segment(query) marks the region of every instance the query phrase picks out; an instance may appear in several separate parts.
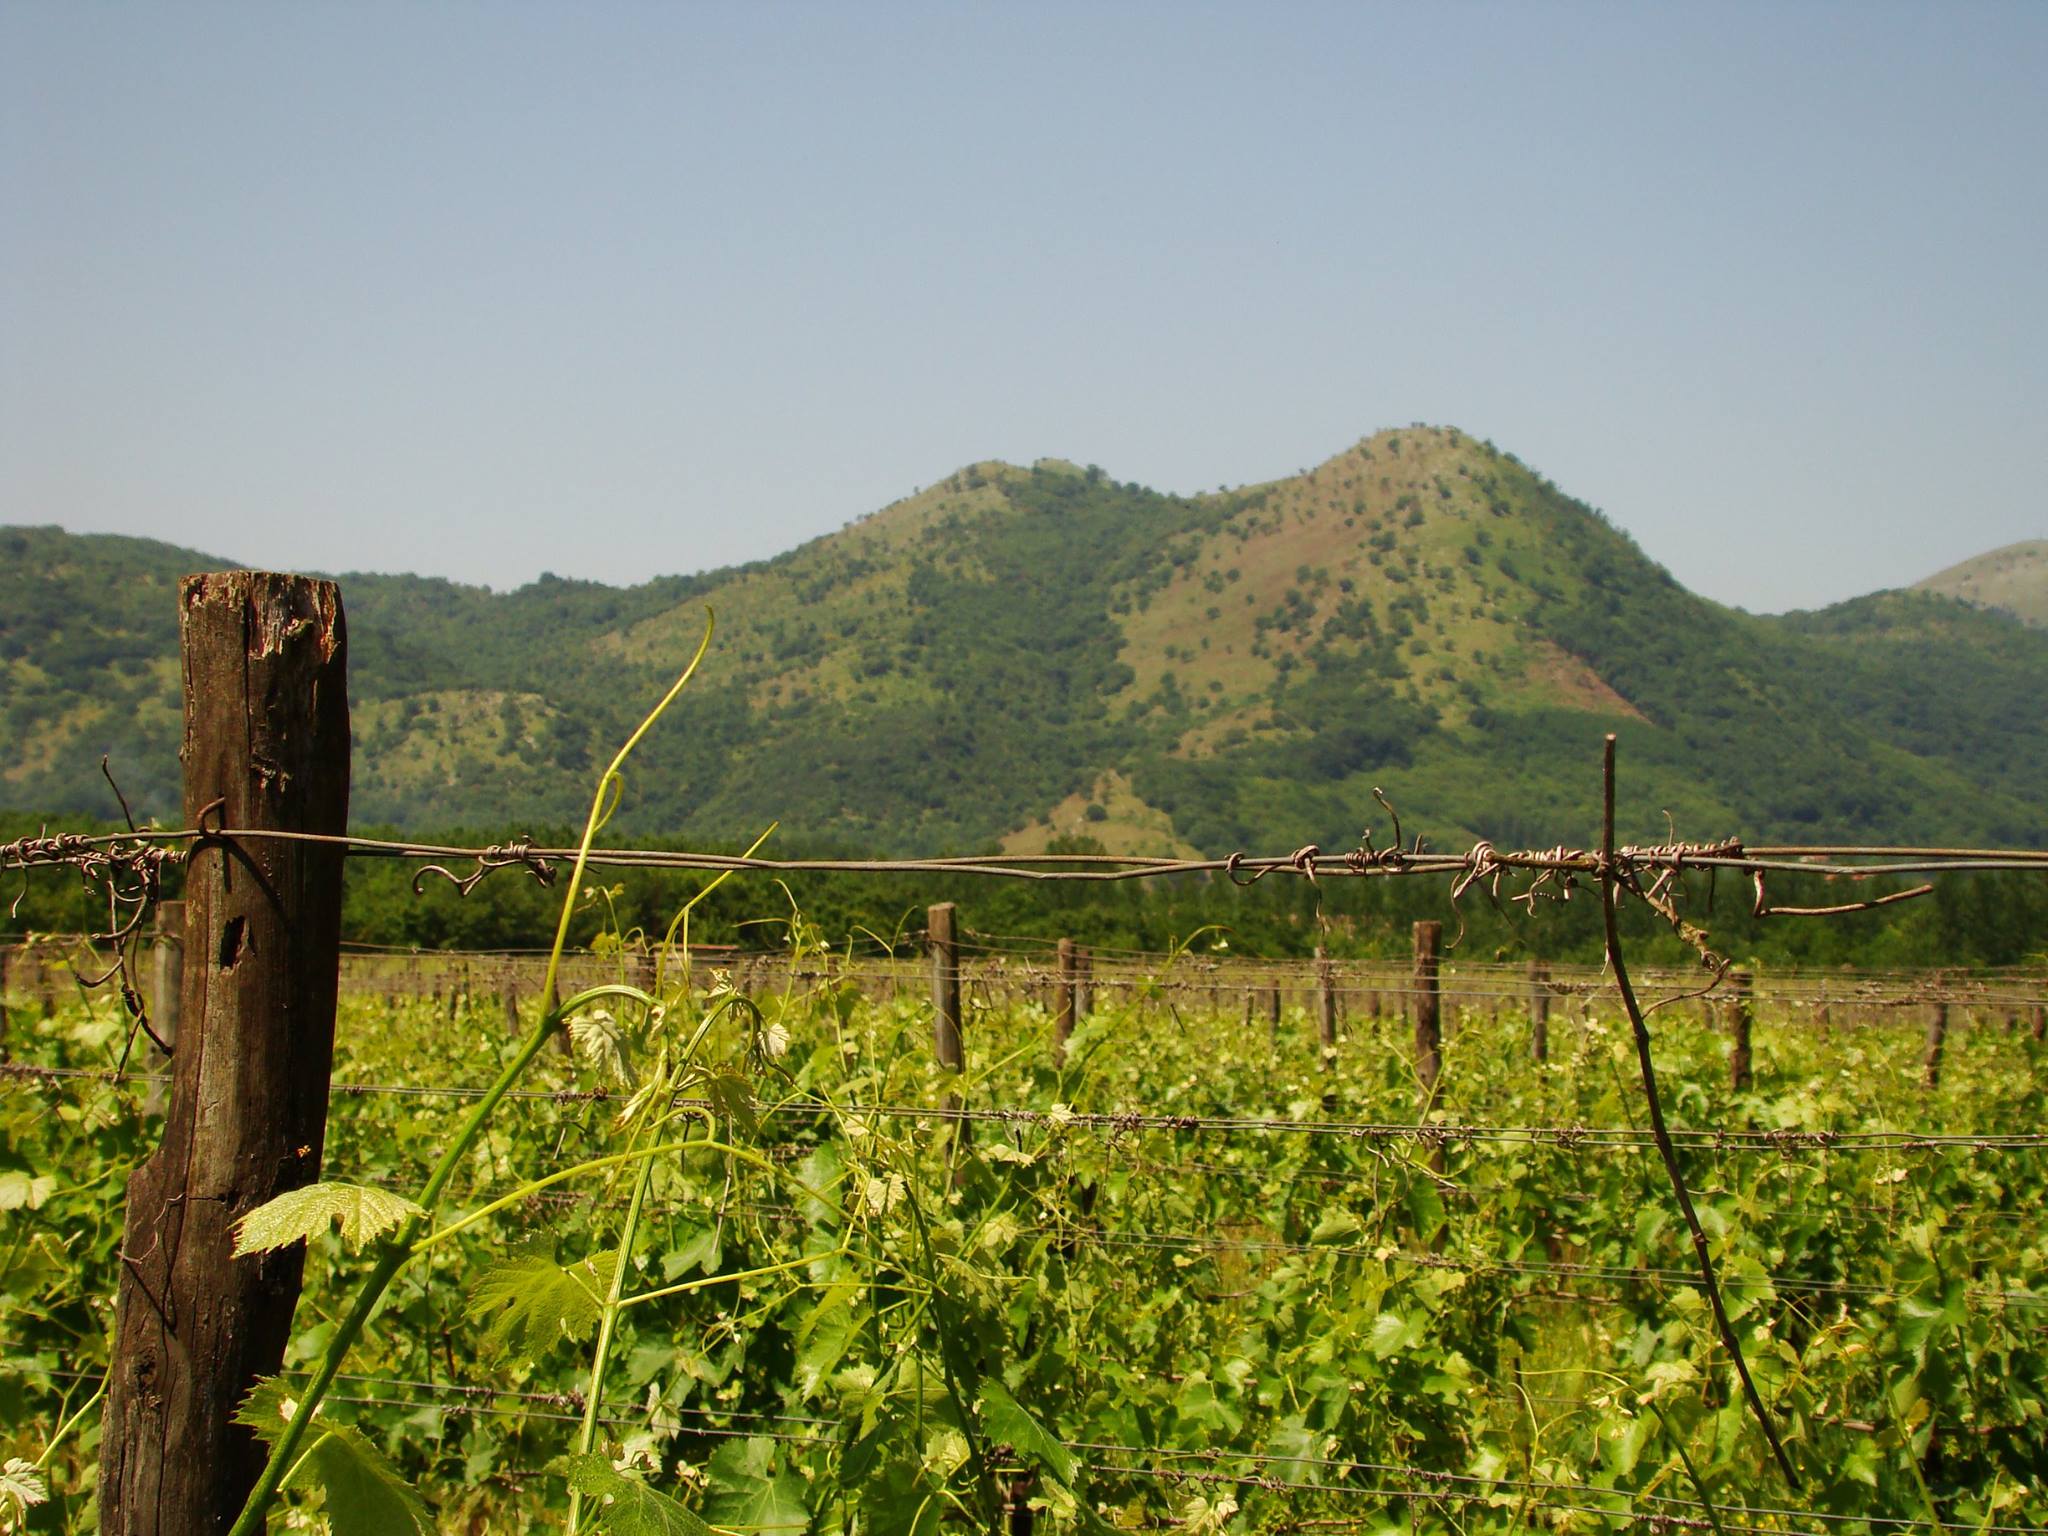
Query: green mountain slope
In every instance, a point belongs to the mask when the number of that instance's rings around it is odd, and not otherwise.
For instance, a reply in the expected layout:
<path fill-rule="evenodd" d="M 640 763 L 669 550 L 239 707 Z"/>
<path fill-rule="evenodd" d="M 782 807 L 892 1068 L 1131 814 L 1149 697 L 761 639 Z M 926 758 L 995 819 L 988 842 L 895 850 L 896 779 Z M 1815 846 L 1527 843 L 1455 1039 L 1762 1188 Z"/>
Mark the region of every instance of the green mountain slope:
<path fill-rule="evenodd" d="M 1117 849 L 1349 846 L 1372 817 L 1374 784 L 1394 796 L 1406 828 L 1444 844 L 1480 834 L 1504 843 L 1591 835 L 1600 733 L 1622 731 L 1629 834 L 1707 836 L 1812 833 L 2031 841 L 2048 838 L 2048 795 L 2021 770 L 2043 729 L 2020 703 L 2048 680 L 2048 636 L 1945 598 L 1886 596 L 1815 615 L 1756 618 L 1689 595 L 1621 533 L 1512 457 L 1448 428 L 1379 433 L 1303 476 L 1211 496 L 1171 497 L 1063 463 L 983 464 L 771 562 L 623 590 L 548 579 L 509 595 L 407 577 L 345 576 L 357 732 L 355 818 L 420 826 L 566 823 L 578 814 L 594 764 L 693 650 L 709 605 L 719 634 L 702 679 L 636 761 L 622 828 L 734 840 L 780 819 L 789 846 L 1033 848 L 1079 832 Z M 176 808 L 175 575 L 216 562 L 168 546 L 15 528 L 0 533 L 0 721 L 14 747 L 0 767 L 0 805 L 107 811 L 93 767 L 106 750 L 137 807 L 168 815 Z"/>

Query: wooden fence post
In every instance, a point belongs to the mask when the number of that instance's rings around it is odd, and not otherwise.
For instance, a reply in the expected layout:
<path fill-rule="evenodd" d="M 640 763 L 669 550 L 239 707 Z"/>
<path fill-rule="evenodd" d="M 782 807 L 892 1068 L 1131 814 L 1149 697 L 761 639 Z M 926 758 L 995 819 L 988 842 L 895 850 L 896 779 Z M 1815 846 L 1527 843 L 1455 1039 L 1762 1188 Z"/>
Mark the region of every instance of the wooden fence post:
<path fill-rule="evenodd" d="M 1092 950 L 1084 946 L 1076 946 L 1076 969 L 1075 1009 L 1077 1021 L 1085 1022 L 1094 1012 L 1094 986 L 1092 964 Z"/>
<path fill-rule="evenodd" d="M 1055 987 L 1055 1063 L 1062 1066 L 1066 1059 L 1068 1043 L 1074 1026 L 1077 978 L 1075 945 L 1072 939 L 1062 937 L 1057 944 L 1057 977 Z"/>
<path fill-rule="evenodd" d="M 1531 961 L 1529 968 L 1530 992 L 1530 1008 L 1532 1028 L 1531 1048 L 1533 1060 L 1540 1063 L 1547 1062 L 1549 1055 L 1548 1025 L 1552 995 L 1547 962 L 1539 959 Z"/>
<path fill-rule="evenodd" d="M 1283 1010 L 1282 991 L 1279 981 L 1275 980 L 1269 983 L 1267 994 L 1269 1033 L 1269 1049 L 1278 1050 Z"/>
<path fill-rule="evenodd" d="M 1753 1024 L 1753 979 L 1751 971 L 1738 967 L 1730 970 L 1729 977 L 1732 989 L 1729 1006 L 1732 1042 L 1729 1058 L 1731 1089 L 1739 1093 L 1750 1091 L 1753 1086 L 1752 1028 Z"/>
<path fill-rule="evenodd" d="M 2036 1001 L 2031 1010 L 2031 1038 L 2038 1042 L 2048 1036 L 2048 1006 Z"/>
<path fill-rule="evenodd" d="M 948 1070 L 958 1074 L 964 1067 L 960 1013 L 960 977 L 956 930 L 956 908 L 953 902 L 934 904 L 928 910 L 928 942 L 932 971 L 932 997 L 934 1009 L 934 1046 L 938 1061 Z"/>
<path fill-rule="evenodd" d="M 149 1008 L 150 1024 L 158 1040 L 175 1049 L 182 1012 L 183 967 L 185 943 L 185 903 L 181 900 L 162 900 L 156 908 L 152 960 L 152 995 Z M 151 1114 L 162 1114 L 169 1099 L 165 1082 L 152 1082 L 145 1096 L 145 1110 Z M 171 1058 L 152 1048 L 149 1054 L 150 1071 L 162 1074 L 171 1064 Z"/>
<path fill-rule="evenodd" d="M 1923 1085 L 1928 1090 L 1938 1089 L 1940 1083 L 1942 1060 L 1948 1026 L 1948 1003 L 1944 1000 L 1933 1003 L 1926 1030 L 1923 1066 Z"/>
<path fill-rule="evenodd" d="M 130 1178 L 99 1486 L 102 1531 L 126 1536 L 210 1536 L 233 1522 L 265 1459 L 259 1440 L 231 1417 L 256 1380 L 280 1369 L 300 1286 L 304 1247 L 234 1259 L 232 1224 L 276 1195 L 318 1179 L 327 1111 L 339 962 L 343 854 L 336 846 L 249 836 L 195 842 L 186 877 L 187 932 L 194 939 L 184 972 L 183 1014 L 163 1144 Z M 349 774 L 345 625 L 335 584 L 262 572 L 187 577 L 180 589 L 184 711 L 184 817 L 187 825 L 238 832 L 345 833 Z"/>
<path fill-rule="evenodd" d="M 1427 1114 L 1434 1105 L 1441 1073 L 1440 951 L 1442 923 L 1435 920 L 1419 920 L 1413 924 L 1413 992 L 1416 1068 L 1423 1096 L 1422 1113 Z"/>

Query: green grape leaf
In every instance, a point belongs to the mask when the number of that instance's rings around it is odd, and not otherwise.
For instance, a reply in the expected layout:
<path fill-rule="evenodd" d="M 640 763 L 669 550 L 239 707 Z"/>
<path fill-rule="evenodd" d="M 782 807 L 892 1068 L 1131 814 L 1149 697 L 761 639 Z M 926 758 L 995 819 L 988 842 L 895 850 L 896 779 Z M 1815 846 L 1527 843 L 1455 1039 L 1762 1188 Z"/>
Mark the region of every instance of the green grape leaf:
<path fill-rule="evenodd" d="M 566 1478 L 569 1486 L 591 1501 L 589 1524 L 614 1536 L 714 1536 L 705 1520 L 682 1504 L 639 1479 L 619 1472 L 603 1454 L 578 1454 L 559 1459 L 552 1467 Z"/>
<path fill-rule="evenodd" d="M 1342 1242 L 1365 1231 L 1363 1221 L 1352 1211 L 1340 1205 L 1326 1209 L 1310 1236 L 1310 1241 L 1317 1244 Z"/>
<path fill-rule="evenodd" d="M 982 1424 L 990 1439 L 1008 1444 L 1021 1455 L 1041 1466 L 1063 1484 L 1073 1485 L 1078 1466 L 1071 1452 L 1013 1397 L 1000 1381 L 992 1377 L 983 1381 L 978 1398 Z"/>
<path fill-rule="evenodd" d="M 284 1484 L 285 1488 L 319 1490 L 332 1536 L 434 1536 L 435 1521 L 424 1503 L 384 1455 L 353 1427 L 316 1414 L 300 1444 L 304 1450 Z M 297 1408 L 282 1381 L 269 1377 L 254 1388 L 237 1411 L 236 1420 L 253 1430 L 267 1445 L 275 1446 Z"/>
<path fill-rule="evenodd" d="M 425 1211 L 410 1200 L 381 1189 L 325 1181 L 286 1192 L 251 1211 L 235 1224 L 235 1257 L 281 1248 L 319 1235 L 338 1222 L 344 1243 L 357 1248 Z"/>
<path fill-rule="evenodd" d="M 1414 1347 L 1427 1338 L 1427 1320 L 1423 1317 L 1408 1318 L 1397 1312 L 1383 1311 L 1376 1316 L 1370 1330 L 1370 1350 L 1376 1358 L 1384 1359 Z"/>
<path fill-rule="evenodd" d="M 464 1313 L 474 1321 L 497 1314 L 484 1335 L 484 1353 L 494 1357 L 513 1351 L 537 1356 L 561 1339 L 582 1340 L 598 1321 L 613 1275 L 617 1254 L 607 1249 L 565 1268 L 540 1253 L 520 1256 L 493 1265 L 473 1285 Z"/>
<path fill-rule="evenodd" d="M 39 1470 L 23 1458 L 9 1458 L 0 1469 L 0 1516 L 5 1518 L 5 1529 L 25 1529 L 27 1509 L 46 1503 L 48 1496 L 47 1484 Z"/>
<path fill-rule="evenodd" d="M 634 1081 L 630 1060 L 630 1045 L 624 1025 L 607 1009 L 596 1008 L 569 1020 L 568 1028 L 575 1056 L 598 1072 L 600 1077 L 608 1078 L 623 1086 L 632 1086 Z"/>
<path fill-rule="evenodd" d="M 702 1268 L 707 1275 L 715 1273 L 720 1257 L 720 1230 L 714 1225 L 697 1230 L 664 1255 L 662 1261 L 663 1278 L 672 1284 L 693 1269 Z"/>
<path fill-rule="evenodd" d="M 22 1170 L 0 1171 L 0 1212 L 25 1208 L 32 1211 L 40 1208 L 57 1187 L 57 1180 L 51 1175 L 33 1176 Z"/>
<path fill-rule="evenodd" d="M 1291 1418 L 1273 1430 L 1268 1437 L 1265 1454 L 1272 1459 L 1267 1464 L 1267 1474 L 1294 1484 L 1301 1484 L 1317 1480 L 1318 1470 L 1314 1464 L 1318 1451 L 1318 1436 L 1295 1418 Z"/>
<path fill-rule="evenodd" d="M 744 1077 L 728 1071 L 718 1071 L 706 1074 L 698 1089 L 717 1114 L 730 1120 L 750 1134 L 758 1127 L 758 1117 L 751 1083 Z"/>
<path fill-rule="evenodd" d="M 787 1471 L 775 1473 L 771 1470 L 775 1443 L 763 1436 L 729 1441 L 711 1456 L 708 1466 L 713 1490 L 706 1510 L 711 1523 L 721 1529 L 745 1533 L 804 1532 L 811 1521 L 802 1481 Z"/>

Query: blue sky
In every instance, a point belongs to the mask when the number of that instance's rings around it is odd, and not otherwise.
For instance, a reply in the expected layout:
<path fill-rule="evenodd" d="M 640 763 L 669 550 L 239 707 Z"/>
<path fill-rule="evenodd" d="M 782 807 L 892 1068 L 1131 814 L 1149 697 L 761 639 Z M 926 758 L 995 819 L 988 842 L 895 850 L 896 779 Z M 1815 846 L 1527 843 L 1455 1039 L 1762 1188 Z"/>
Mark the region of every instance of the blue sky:
<path fill-rule="evenodd" d="M 1496 441 L 1605 511 L 1689 586 L 1756 610 L 1811 605 L 1914 579 L 1985 548 L 2048 533 L 2039 465 L 2048 417 L 2048 6 L 1931 6 L 349 5 L 0 8 L 0 520 L 153 535 L 257 565 L 434 572 L 509 587 L 548 570 L 621 582 L 774 554 L 981 458 L 1067 457 L 1170 490 L 1204 489 L 1290 474 L 1379 427 L 1443 421 Z"/>

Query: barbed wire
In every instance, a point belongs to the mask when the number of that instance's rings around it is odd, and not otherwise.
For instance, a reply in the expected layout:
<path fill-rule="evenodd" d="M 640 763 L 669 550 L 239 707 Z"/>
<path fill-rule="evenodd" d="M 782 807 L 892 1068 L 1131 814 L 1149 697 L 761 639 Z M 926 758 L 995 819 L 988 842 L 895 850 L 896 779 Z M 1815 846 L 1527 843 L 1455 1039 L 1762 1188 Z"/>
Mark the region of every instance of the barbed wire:
<path fill-rule="evenodd" d="M 1278 872 L 1309 879 L 1438 874 L 1468 877 L 1468 887 L 1516 871 L 1555 876 L 1597 876 L 1606 861 L 1598 851 L 1562 844 L 1546 849 L 1503 850 L 1483 839 L 1462 852 L 1429 852 L 1418 837 L 1413 847 L 1374 848 L 1369 834 L 1358 849 L 1330 853 L 1311 843 L 1282 856 L 1234 853 L 1218 859 L 1096 853 L 1004 853 L 883 858 L 778 858 L 675 849 L 542 847 L 524 839 L 478 846 L 258 828 L 187 828 L 20 839 L 0 846 L 0 870 L 94 861 L 133 862 L 170 846 L 267 840 L 336 847 L 350 858 L 393 858 L 425 863 L 465 893 L 498 869 L 523 869 L 542 884 L 552 881 L 554 866 L 582 857 L 590 867 L 719 872 L 969 875 L 1039 881 L 1114 881 L 1191 874 L 1225 874 L 1246 885 Z M 1634 872 L 1698 869 L 1846 877 L 1981 870 L 2048 870 L 2048 851 L 1879 844 L 1748 844 L 1731 837 L 1720 841 L 1622 845 L 1614 851 L 1612 866 Z M 448 861 L 471 861 L 476 867 L 460 876 L 444 867 Z"/>

